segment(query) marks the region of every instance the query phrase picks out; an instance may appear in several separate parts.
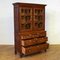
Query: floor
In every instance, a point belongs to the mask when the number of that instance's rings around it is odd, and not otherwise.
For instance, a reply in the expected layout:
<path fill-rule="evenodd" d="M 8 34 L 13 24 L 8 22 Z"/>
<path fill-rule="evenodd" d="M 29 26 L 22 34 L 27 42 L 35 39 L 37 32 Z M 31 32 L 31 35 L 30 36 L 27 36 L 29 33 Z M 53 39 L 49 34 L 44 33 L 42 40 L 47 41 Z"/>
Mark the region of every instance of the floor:
<path fill-rule="evenodd" d="M 45 52 L 34 55 L 21 58 L 20 59 L 19 55 L 15 55 L 14 52 L 14 46 L 0 46 L 0 60 L 60 60 L 60 45 L 51 45 L 47 51 L 48 52 Z"/>

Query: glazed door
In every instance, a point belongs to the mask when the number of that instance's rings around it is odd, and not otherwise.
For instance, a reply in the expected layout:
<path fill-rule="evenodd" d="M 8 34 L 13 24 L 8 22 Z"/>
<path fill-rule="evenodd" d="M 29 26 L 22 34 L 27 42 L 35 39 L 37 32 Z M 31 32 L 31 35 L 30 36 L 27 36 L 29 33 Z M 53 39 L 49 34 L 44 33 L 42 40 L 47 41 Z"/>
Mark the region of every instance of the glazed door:
<path fill-rule="evenodd" d="M 37 30 L 35 29 L 39 30 L 43 30 L 45 27 L 45 9 L 43 8 L 34 8 L 33 19 L 34 26 L 34 30 Z"/>
<path fill-rule="evenodd" d="M 31 31 L 32 29 L 32 8 L 26 7 L 21 7 L 20 10 L 20 30 L 23 31 Z"/>

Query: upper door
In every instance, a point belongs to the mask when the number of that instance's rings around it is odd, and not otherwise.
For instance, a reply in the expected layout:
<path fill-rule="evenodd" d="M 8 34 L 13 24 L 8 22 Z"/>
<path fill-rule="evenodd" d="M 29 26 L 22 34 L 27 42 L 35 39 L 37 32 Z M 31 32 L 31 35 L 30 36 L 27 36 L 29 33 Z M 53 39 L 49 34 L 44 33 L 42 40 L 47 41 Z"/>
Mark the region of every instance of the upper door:
<path fill-rule="evenodd" d="M 23 6 L 21 7 L 20 5 L 19 12 L 19 17 L 20 21 L 19 19 L 20 23 L 20 31 L 26 31 L 39 30 L 44 30 L 45 28 L 45 6 L 43 5 L 39 5 L 39 8 L 36 4 L 36 7 L 35 5 L 31 5 L 31 7 L 29 4 L 27 8 L 27 6 Z"/>
<path fill-rule="evenodd" d="M 28 31 L 32 30 L 32 8 L 26 7 L 20 7 L 19 11 L 20 9 L 20 16 L 19 14 L 20 18 L 20 30 L 23 31 Z"/>
<path fill-rule="evenodd" d="M 43 30 L 45 27 L 45 7 L 37 7 L 33 9 L 33 13 L 34 11 L 33 15 L 33 19 L 34 27 L 33 25 L 35 31 L 36 30 Z"/>

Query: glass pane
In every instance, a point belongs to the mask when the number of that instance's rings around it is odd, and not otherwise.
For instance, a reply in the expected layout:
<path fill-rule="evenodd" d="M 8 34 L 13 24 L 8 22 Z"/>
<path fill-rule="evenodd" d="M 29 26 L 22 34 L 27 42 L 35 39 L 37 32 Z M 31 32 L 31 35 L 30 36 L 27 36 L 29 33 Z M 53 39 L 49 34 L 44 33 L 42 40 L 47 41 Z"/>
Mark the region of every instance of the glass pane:
<path fill-rule="evenodd" d="M 35 20 L 40 21 L 42 20 L 42 16 L 35 16 Z"/>
<path fill-rule="evenodd" d="M 41 21 L 39 24 L 38 22 L 38 28 L 42 28 L 42 24 L 43 25 Z"/>
<path fill-rule="evenodd" d="M 27 14 L 27 9 L 25 9 L 25 14 Z"/>
<path fill-rule="evenodd" d="M 32 10 L 28 9 L 24 9 L 24 13 L 26 14 L 30 14 L 30 11 Z"/>
<path fill-rule="evenodd" d="M 24 13 L 24 9 L 21 9 L 21 13 Z"/>
<path fill-rule="evenodd" d="M 40 14 L 40 10 L 38 10 L 38 14 Z"/>
<path fill-rule="evenodd" d="M 39 10 L 41 9 L 35 9 L 35 14 L 38 14 L 36 15 L 40 14 L 44 14 L 44 9 Z"/>
<path fill-rule="evenodd" d="M 30 14 L 30 9 L 28 11 Z"/>
<path fill-rule="evenodd" d="M 30 16 L 25 16 L 25 20 L 27 21 L 30 20 Z"/>
<path fill-rule="evenodd" d="M 35 26 L 37 26 L 37 23 L 35 23 Z"/>
<path fill-rule="evenodd" d="M 26 24 L 25 25 L 25 29 L 30 29 L 31 25 L 30 23 Z"/>
<path fill-rule="evenodd" d="M 35 14 L 37 14 L 37 10 L 35 8 Z"/>
<path fill-rule="evenodd" d="M 27 9 L 27 14 L 30 14 L 30 9 Z"/>
<path fill-rule="evenodd" d="M 35 14 L 40 14 L 40 10 L 35 9 Z"/>
<path fill-rule="evenodd" d="M 41 21 L 42 20 L 42 16 L 38 16 L 38 21 Z"/>
<path fill-rule="evenodd" d="M 31 10 L 31 9 L 22 8 L 21 11 L 21 13 L 28 14 L 30 14 Z"/>
<path fill-rule="evenodd" d="M 30 29 L 31 28 L 31 24 L 29 23 L 25 24 L 21 24 L 21 28 L 24 29 Z"/>
<path fill-rule="evenodd" d="M 40 10 L 42 14 L 44 14 L 44 10 L 42 10 L 44 9 Z"/>
<path fill-rule="evenodd" d="M 36 21 L 38 18 L 38 16 L 35 16 Z"/>

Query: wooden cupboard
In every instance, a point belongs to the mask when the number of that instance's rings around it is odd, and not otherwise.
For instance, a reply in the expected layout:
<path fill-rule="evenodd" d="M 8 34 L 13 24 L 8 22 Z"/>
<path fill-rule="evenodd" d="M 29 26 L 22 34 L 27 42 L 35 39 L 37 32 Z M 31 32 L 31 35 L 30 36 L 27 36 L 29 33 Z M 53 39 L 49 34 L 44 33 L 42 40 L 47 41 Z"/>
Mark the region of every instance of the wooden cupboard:
<path fill-rule="evenodd" d="M 42 52 L 40 51 L 45 50 L 46 52 L 46 50 L 49 46 L 48 42 L 47 44 L 48 38 L 46 35 L 45 26 L 45 6 L 47 5 L 42 4 L 38 4 L 24 3 L 13 3 L 14 7 L 14 28 L 15 42 L 15 54 L 19 53 L 21 55 L 19 56 L 28 55 L 35 53 Z"/>

